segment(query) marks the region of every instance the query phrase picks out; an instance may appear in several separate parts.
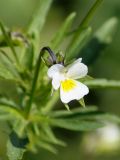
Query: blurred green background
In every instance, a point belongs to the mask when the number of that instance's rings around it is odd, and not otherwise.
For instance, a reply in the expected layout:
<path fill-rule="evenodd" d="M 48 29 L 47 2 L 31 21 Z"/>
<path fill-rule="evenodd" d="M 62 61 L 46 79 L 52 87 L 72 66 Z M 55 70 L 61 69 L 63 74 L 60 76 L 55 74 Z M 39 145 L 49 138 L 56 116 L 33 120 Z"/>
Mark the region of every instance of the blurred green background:
<path fill-rule="evenodd" d="M 55 130 L 58 136 L 67 142 L 67 147 L 64 148 L 60 147 L 58 149 L 58 155 L 54 155 L 48 152 L 41 149 L 36 154 L 26 153 L 24 157 L 25 160 L 67 160 L 65 159 L 74 160 L 100 160 L 98 159 L 107 160 L 120 160 L 120 145 L 117 143 L 120 142 L 120 130 L 117 125 L 111 124 L 107 124 L 107 128 L 102 130 L 98 134 L 98 131 L 88 132 L 81 132 L 77 133 L 68 131 L 60 130 Z M 54 0 L 53 4 L 51 8 L 47 17 L 47 21 L 44 27 L 41 38 L 41 42 L 40 46 L 46 46 L 55 33 L 59 28 L 67 15 L 73 11 L 77 11 L 77 17 L 73 27 L 80 23 L 82 19 L 85 15 L 90 7 L 95 1 L 93 0 Z M 35 11 L 40 0 L 0 0 L 0 20 L 2 20 L 4 24 L 12 29 L 19 29 L 22 27 L 23 31 L 26 29 L 32 16 Z M 90 73 L 92 77 L 99 78 L 115 79 L 118 80 L 120 79 L 120 44 L 120 23 L 119 25 L 116 34 L 113 39 L 113 41 L 101 55 L 98 60 L 94 63 L 90 69 Z M 90 104 L 94 104 L 99 106 L 100 110 L 116 114 L 120 116 L 120 99 L 119 101 L 120 94 L 120 90 L 109 90 L 102 89 L 98 91 L 92 90 L 89 95 L 88 99 Z M 116 16 L 119 20 L 120 16 L 120 0 L 105 0 L 95 13 L 90 25 L 92 26 L 94 31 L 102 25 L 108 18 Z M 5 125 L 1 121 L 0 126 L 0 160 L 7 159 L 5 154 L 6 150 L 5 143 L 7 135 L 4 130 L 5 130 Z M 111 140 L 113 137 L 113 141 L 106 141 L 108 136 L 112 136 L 109 139 Z M 60 48 L 64 53 L 64 46 Z M 106 135 L 106 131 L 111 134 Z M 105 141 L 104 138 L 105 134 L 106 136 Z"/>

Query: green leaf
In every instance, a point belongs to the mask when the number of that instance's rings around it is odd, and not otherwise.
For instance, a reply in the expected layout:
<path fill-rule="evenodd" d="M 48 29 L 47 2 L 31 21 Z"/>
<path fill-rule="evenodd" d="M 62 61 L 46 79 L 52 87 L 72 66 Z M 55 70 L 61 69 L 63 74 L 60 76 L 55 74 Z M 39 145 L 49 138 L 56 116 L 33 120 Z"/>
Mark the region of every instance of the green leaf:
<path fill-rule="evenodd" d="M 7 147 L 7 155 L 9 159 L 10 160 L 21 160 L 25 151 L 26 151 L 25 147 L 28 142 L 28 139 L 26 138 L 23 139 L 18 137 L 16 133 L 14 132 L 13 131 L 10 135 L 10 139 L 8 140 Z"/>
<path fill-rule="evenodd" d="M 87 120 L 89 121 L 85 120 L 81 120 L 80 118 L 73 118 L 69 119 L 65 118 L 67 119 L 56 119 L 52 120 L 52 125 L 58 127 L 70 130 L 77 131 L 87 131 L 96 129 L 104 126 L 105 125 L 101 122 L 99 122 L 92 120 Z"/>
<path fill-rule="evenodd" d="M 16 76 L 15 78 L 15 74 L 14 76 L 10 71 L 11 70 L 9 70 L 2 65 L 0 63 L 0 76 L 2 79 L 11 80 L 17 81 L 18 80 Z"/>
<path fill-rule="evenodd" d="M 0 96 L 0 107 L 2 105 L 6 105 L 10 107 L 10 106 L 13 107 L 19 108 L 19 105 L 18 107 L 16 103 L 15 105 L 15 102 L 11 100 L 4 97 Z"/>
<path fill-rule="evenodd" d="M 49 102 L 47 102 L 46 106 L 45 106 L 42 108 L 41 109 L 42 112 L 46 114 L 50 112 L 48 111 L 51 111 L 55 105 L 59 98 L 59 93 L 57 92 L 53 94 L 55 95 L 53 96 L 52 96 Z"/>
<path fill-rule="evenodd" d="M 19 84 L 23 87 L 26 88 L 27 87 L 25 83 L 21 78 L 19 73 L 18 73 L 16 68 L 13 68 L 15 67 L 10 64 L 14 62 L 9 62 L 7 58 L 5 57 L 6 56 L 2 57 L 4 55 L 1 56 L 0 54 L 0 59 L 1 57 L 0 61 L 1 62 L 0 65 L 0 79 L 2 79 L 8 81 L 15 82 L 13 83 Z M 1 49 L 0 51 L 1 53 Z"/>
<path fill-rule="evenodd" d="M 93 5 L 89 10 L 88 12 L 78 27 L 78 29 L 77 29 L 73 32 L 74 34 L 73 38 L 67 50 L 68 55 L 67 55 L 68 57 L 67 58 L 68 60 L 76 56 L 82 47 L 84 46 L 88 39 L 88 35 L 89 36 L 91 32 L 91 28 L 88 28 L 88 26 L 89 22 L 93 15 L 96 10 L 103 0 L 96 0 L 96 1 Z"/>
<path fill-rule="evenodd" d="M 20 46 L 21 44 L 21 39 L 17 38 L 15 40 L 15 36 L 13 39 L 12 34 L 13 33 L 8 30 L 5 31 L 7 32 L 9 37 L 11 40 L 12 45 L 15 46 Z M 8 47 L 8 43 L 7 43 L 4 35 L 0 32 L 0 47 Z"/>
<path fill-rule="evenodd" d="M 2 105 L 1 103 L 0 108 L 0 113 L 3 114 L 9 114 L 9 117 L 10 115 L 12 119 L 13 119 L 17 118 L 18 120 L 18 118 L 23 119 L 23 116 L 21 111 L 15 107 L 13 107 L 6 105 Z"/>
<path fill-rule="evenodd" d="M 111 18 L 104 23 L 96 32 L 93 37 L 89 40 L 88 44 L 79 52 L 81 53 L 78 53 L 77 57 L 81 56 L 83 58 L 83 62 L 88 65 L 89 65 L 95 62 L 97 58 L 101 55 L 101 53 L 111 42 L 113 38 L 115 32 L 116 32 L 118 24 L 118 19 L 114 17 Z"/>
<path fill-rule="evenodd" d="M 88 26 L 89 22 L 91 19 L 96 10 L 102 2 L 104 0 L 96 0 L 96 1 L 90 9 L 82 21 L 80 25 L 82 29 L 83 28 L 85 27 Z"/>
<path fill-rule="evenodd" d="M 52 146 L 52 145 L 41 140 L 40 142 L 39 140 L 39 143 L 37 145 L 42 148 L 47 150 L 55 154 L 57 153 L 57 152 L 56 148 Z"/>
<path fill-rule="evenodd" d="M 30 24 L 28 29 L 28 33 L 31 35 L 35 36 L 35 37 L 39 36 L 39 34 L 41 31 L 44 25 L 48 11 L 52 2 L 52 0 L 40 0 L 40 3 L 38 5 L 38 9 L 34 15 L 33 16 Z"/>
<path fill-rule="evenodd" d="M 101 119 L 105 121 L 106 121 L 114 123 L 120 124 L 120 117 L 118 116 L 107 113 L 102 114 L 100 117 L 99 115 L 95 118 L 99 119 L 97 120 Z"/>
<path fill-rule="evenodd" d="M 6 42 L 10 48 L 12 52 L 17 64 L 19 64 L 19 60 L 17 56 L 17 54 L 15 50 L 11 40 L 3 25 L 0 21 L 0 27 L 3 34 L 5 38 Z"/>
<path fill-rule="evenodd" d="M 80 50 L 85 44 L 88 39 L 89 35 L 90 37 L 91 32 L 91 28 L 90 27 L 83 29 L 80 33 L 80 35 L 77 31 L 74 35 L 74 36 L 66 50 L 66 54 L 67 52 L 66 57 L 67 60 L 66 61 L 76 57 L 76 56 Z"/>
<path fill-rule="evenodd" d="M 115 17 L 113 17 L 109 19 L 101 26 L 103 27 L 101 27 L 96 31 L 95 36 L 98 40 L 99 38 L 99 41 L 107 44 L 111 43 L 112 39 L 112 38 L 115 34 L 118 27 L 118 22 L 119 22 L 117 18 Z"/>
<path fill-rule="evenodd" d="M 62 119 L 62 118 L 68 120 L 74 119 L 78 119 L 82 121 L 87 121 L 85 120 L 90 121 L 88 120 L 92 121 L 96 121 L 103 122 L 109 121 L 110 123 L 110 121 L 114 123 L 118 123 L 119 125 L 120 121 L 120 117 L 118 116 L 107 113 L 100 111 L 99 112 L 96 106 L 86 106 L 86 108 L 77 108 L 70 111 L 72 112 L 65 111 L 67 110 L 57 111 L 51 111 L 53 112 L 49 113 L 49 115 L 51 118 L 55 118 L 59 120 L 59 118 Z"/>
<path fill-rule="evenodd" d="M 10 74 L 12 74 L 16 77 L 20 78 L 20 76 L 17 70 L 16 66 L 12 60 L 5 51 L 1 50 L 0 51 L 0 62 L 2 66 L 4 66 L 5 69 L 10 70 L 8 71 L 12 73 Z"/>
<path fill-rule="evenodd" d="M 41 131 L 39 126 L 39 128 L 40 134 L 36 135 L 32 132 L 31 131 L 30 129 L 28 132 L 28 137 L 29 135 L 30 142 L 28 146 L 32 151 L 36 152 L 37 151 L 36 147 L 38 147 L 38 146 L 49 151 L 53 153 L 56 153 L 57 151 L 53 146 L 54 142 L 53 144 L 49 144 L 53 142 L 52 141 L 46 134 L 43 130 L 42 128 Z"/>
<path fill-rule="evenodd" d="M 4 47 L 8 46 L 4 37 L 0 32 L 0 47 Z"/>
<path fill-rule="evenodd" d="M 31 44 L 27 46 L 28 47 L 23 50 L 23 54 L 21 60 L 21 62 L 25 68 L 31 71 L 33 67 L 33 63 L 34 53 L 33 45 Z"/>
<path fill-rule="evenodd" d="M 85 81 L 84 84 L 85 84 L 90 88 L 96 88 L 94 89 L 99 88 L 109 88 L 116 89 L 120 89 L 120 81 L 114 80 L 99 79 L 98 79 L 93 80 Z"/>
<path fill-rule="evenodd" d="M 79 108 L 73 109 L 69 111 L 66 110 L 52 111 L 49 113 L 47 114 L 51 117 L 64 117 L 76 115 L 88 114 L 92 112 L 92 113 L 96 111 L 97 111 L 97 107 L 95 106 L 86 106 L 86 108 Z"/>
<path fill-rule="evenodd" d="M 9 122 L 12 118 L 11 114 L 10 116 L 9 113 L 0 113 L 0 121 L 8 121 L 9 119 Z"/>
<path fill-rule="evenodd" d="M 34 15 L 33 16 L 31 22 L 27 31 L 27 32 L 30 36 L 32 38 L 31 40 L 33 44 L 35 56 L 35 58 L 37 57 L 40 49 L 40 34 L 43 27 L 45 23 L 47 14 L 51 5 L 52 1 L 53 0 L 40 0 L 40 3 L 38 5 L 38 9 Z"/>
<path fill-rule="evenodd" d="M 58 32 L 57 32 L 52 40 L 50 45 L 52 49 L 58 49 L 58 48 L 62 42 L 63 42 L 65 37 L 66 37 L 68 32 L 70 29 L 73 22 L 75 18 L 76 14 L 74 11 L 73 13 L 72 13 L 68 16 L 63 24 Z"/>
<path fill-rule="evenodd" d="M 45 136 L 49 137 L 47 138 L 51 140 L 51 142 L 58 145 L 65 146 L 65 143 L 62 141 L 56 138 L 50 126 L 46 124 L 47 125 L 43 125 L 43 130 L 45 131 L 46 135 Z"/>

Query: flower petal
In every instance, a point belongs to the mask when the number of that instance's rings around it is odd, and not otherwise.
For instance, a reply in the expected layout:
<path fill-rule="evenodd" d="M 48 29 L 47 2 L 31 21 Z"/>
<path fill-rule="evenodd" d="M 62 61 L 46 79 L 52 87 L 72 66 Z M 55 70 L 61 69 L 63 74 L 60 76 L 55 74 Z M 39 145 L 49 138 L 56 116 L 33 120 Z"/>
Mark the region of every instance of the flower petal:
<path fill-rule="evenodd" d="M 73 100 L 79 100 L 85 96 L 85 95 L 89 93 L 89 91 L 88 87 L 80 82 L 79 82 L 75 80 L 69 80 L 71 81 L 75 84 L 70 86 L 74 86 L 70 88 L 70 87 L 68 87 L 69 89 L 68 90 L 63 87 L 63 84 L 61 84 L 60 89 L 60 97 L 62 102 L 64 103 L 68 103 Z"/>
<path fill-rule="evenodd" d="M 86 76 L 88 72 L 88 68 L 85 64 L 81 63 L 80 63 L 79 59 L 75 62 L 69 67 L 66 75 L 68 78 L 77 79 L 81 78 Z"/>
<path fill-rule="evenodd" d="M 47 75 L 48 73 L 48 77 L 53 78 L 53 77 L 58 76 L 58 75 L 64 68 L 64 66 L 60 64 L 56 64 L 52 66 L 48 69 Z"/>
<path fill-rule="evenodd" d="M 56 90 L 60 87 L 60 79 L 56 78 L 53 78 L 52 83 L 53 88 Z"/>
<path fill-rule="evenodd" d="M 82 59 L 83 58 L 78 58 L 78 59 L 74 61 L 74 62 L 70 64 L 65 67 L 67 70 L 74 64 L 79 63 L 81 63 Z"/>

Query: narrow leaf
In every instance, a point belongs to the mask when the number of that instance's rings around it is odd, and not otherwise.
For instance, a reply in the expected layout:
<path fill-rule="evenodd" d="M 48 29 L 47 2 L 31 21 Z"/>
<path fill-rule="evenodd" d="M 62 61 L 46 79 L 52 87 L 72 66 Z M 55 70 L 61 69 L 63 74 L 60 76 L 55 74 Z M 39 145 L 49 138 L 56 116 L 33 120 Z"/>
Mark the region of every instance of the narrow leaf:
<path fill-rule="evenodd" d="M 43 128 L 46 134 L 51 141 L 53 143 L 58 145 L 65 146 L 65 143 L 62 141 L 56 138 L 50 126 L 48 125 L 44 125 Z"/>
<path fill-rule="evenodd" d="M 39 7 L 38 5 L 38 10 L 36 12 L 33 16 L 30 24 L 28 29 L 28 33 L 31 35 L 34 35 L 36 38 L 37 34 L 39 34 L 41 32 L 42 28 L 44 25 L 48 11 L 52 2 L 52 0 L 40 0 Z"/>
<path fill-rule="evenodd" d="M 100 41 L 107 44 L 111 43 L 112 39 L 112 38 L 114 35 L 118 27 L 118 19 L 115 17 L 113 17 L 109 19 L 96 31 L 95 36 Z"/>
<path fill-rule="evenodd" d="M 58 32 L 57 32 L 52 40 L 50 45 L 52 49 L 58 49 L 58 48 L 63 41 L 70 29 L 73 22 L 75 18 L 76 14 L 74 11 L 73 13 L 72 13 L 68 16 L 63 24 Z"/>
<path fill-rule="evenodd" d="M 117 29 L 118 23 L 118 19 L 114 17 L 113 17 L 108 20 L 100 27 L 89 41 L 87 45 L 78 53 L 77 57 L 81 56 L 83 58 L 83 62 L 88 65 L 90 65 L 95 62 L 97 58 L 101 55 L 102 51 L 112 42 L 113 36 L 114 36 Z"/>
<path fill-rule="evenodd" d="M 12 52 L 17 63 L 18 65 L 19 62 L 16 51 L 15 50 L 11 40 L 3 25 L 0 21 L 0 27 L 3 34 L 5 38 L 6 42 L 10 48 Z"/>
<path fill-rule="evenodd" d="M 45 142 L 41 141 L 39 141 L 38 146 L 51 152 L 55 154 L 57 153 L 57 150 L 55 149 L 56 148 L 51 145 Z"/>
<path fill-rule="evenodd" d="M 52 1 L 53 0 L 40 0 L 40 3 L 38 5 L 38 9 L 34 15 L 33 16 L 27 32 L 29 32 L 27 33 L 31 36 L 33 43 L 32 41 L 33 45 L 35 54 L 35 58 L 37 57 L 40 47 L 40 33 L 45 23 L 47 14 L 51 5 Z"/>
<path fill-rule="evenodd" d="M 73 109 L 68 112 L 67 110 L 52 111 L 49 113 L 48 113 L 50 117 L 64 117 L 76 115 L 89 114 L 89 113 L 97 111 L 97 107 L 95 106 L 86 106 L 86 108 L 79 108 Z"/>
<path fill-rule="evenodd" d="M 66 59 L 69 60 L 75 57 L 76 57 L 76 56 L 80 50 L 85 44 L 88 39 L 89 35 L 90 37 L 91 32 L 91 28 L 89 27 L 84 29 L 83 29 L 80 34 L 77 32 L 75 33 L 73 38 L 66 50 L 67 55 L 66 53 Z"/>
<path fill-rule="evenodd" d="M 33 64 L 34 54 L 33 45 L 31 44 L 27 46 L 28 47 L 23 50 L 23 55 L 21 59 L 21 62 L 26 69 L 31 70 L 32 70 Z"/>
<path fill-rule="evenodd" d="M 12 80 L 17 81 L 17 77 L 16 77 L 7 69 L 2 65 L 0 63 L 0 77 L 4 79 Z"/>
<path fill-rule="evenodd" d="M 82 28 L 88 26 L 88 24 L 96 10 L 102 2 L 104 0 L 96 0 L 96 1 L 90 9 L 82 21 L 80 25 L 81 27 Z"/>
<path fill-rule="evenodd" d="M 75 131 L 87 131 L 99 128 L 104 126 L 105 125 L 101 122 L 99 122 L 91 120 L 88 121 L 79 119 L 80 118 L 74 118 L 72 119 L 55 119 L 52 121 L 52 125 L 58 127 L 67 129 Z"/>
<path fill-rule="evenodd" d="M 21 118 L 19 119 L 23 118 L 21 111 L 15 107 L 13 107 L 5 105 L 0 105 L 0 113 L 6 113 L 13 116 L 13 120 L 16 116 L 16 118 Z"/>
<path fill-rule="evenodd" d="M 78 28 L 77 30 L 76 28 L 75 34 L 73 31 L 74 35 L 73 38 L 68 48 L 67 53 L 70 55 L 67 55 L 69 60 L 71 57 L 72 56 L 73 56 L 72 58 L 76 56 L 77 52 L 80 51 L 80 50 L 83 46 L 83 44 L 81 43 L 83 40 L 82 36 L 83 37 L 85 35 L 86 35 L 85 38 L 84 39 L 86 40 L 84 43 L 84 45 L 86 41 L 88 41 L 86 39 L 90 33 L 90 29 L 91 30 L 89 27 L 87 33 L 88 31 L 87 35 L 86 32 L 85 33 L 87 27 L 88 27 L 89 22 L 91 19 L 94 13 L 103 0 L 96 0 L 96 1 L 90 9 L 80 24 Z M 84 33 L 83 36 L 80 34 Z M 79 47 L 80 45 L 80 49 Z M 73 55 L 74 54 L 76 55 Z"/>
<path fill-rule="evenodd" d="M 120 89 L 120 81 L 114 80 L 99 79 L 98 79 L 94 79 L 96 80 L 91 80 L 83 82 L 89 87 L 92 88 L 109 88 L 116 89 Z"/>
<path fill-rule="evenodd" d="M 19 78 L 20 76 L 17 70 L 16 66 L 12 60 L 7 54 L 7 53 L 2 50 L 0 50 L 0 62 L 4 67 L 6 69 L 10 71 L 8 72 L 12 72 L 10 73 L 14 75 L 14 76 Z"/>

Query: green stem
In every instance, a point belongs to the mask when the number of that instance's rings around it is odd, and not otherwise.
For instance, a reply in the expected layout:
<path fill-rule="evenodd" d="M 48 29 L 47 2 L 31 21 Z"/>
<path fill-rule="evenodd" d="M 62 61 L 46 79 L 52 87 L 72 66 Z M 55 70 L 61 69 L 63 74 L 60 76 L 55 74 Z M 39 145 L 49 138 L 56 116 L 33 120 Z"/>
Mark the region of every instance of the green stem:
<path fill-rule="evenodd" d="M 18 64 L 19 64 L 19 60 L 17 56 L 17 54 L 12 43 L 10 38 L 9 38 L 8 34 L 4 28 L 3 24 L 0 22 L 0 27 L 3 34 L 7 43 L 11 50 L 17 63 Z"/>
<path fill-rule="evenodd" d="M 56 63 L 56 58 L 54 54 L 49 47 L 43 47 L 40 52 L 37 63 L 35 69 L 34 76 L 32 84 L 31 92 L 29 102 L 28 100 L 28 104 L 26 110 L 26 117 L 30 116 L 29 115 L 29 113 L 31 109 L 33 100 L 36 87 L 37 83 L 37 80 L 39 75 L 39 71 L 41 63 L 41 58 L 45 52 L 45 51 L 49 51 L 48 52 L 50 55 L 53 61 L 53 64 Z"/>
<path fill-rule="evenodd" d="M 72 31 L 67 33 L 68 36 L 74 33 L 80 34 L 84 27 L 85 29 L 87 27 L 89 22 L 97 8 L 102 2 L 104 0 L 97 0 L 90 9 L 87 14 L 79 25 L 78 28 Z"/>
<path fill-rule="evenodd" d="M 89 21 L 96 10 L 103 0 L 97 0 L 93 5 L 89 11 L 88 12 L 84 19 L 82 21 L 80 25 L 80 26 L 85 27 L 88 25 Z"/>

